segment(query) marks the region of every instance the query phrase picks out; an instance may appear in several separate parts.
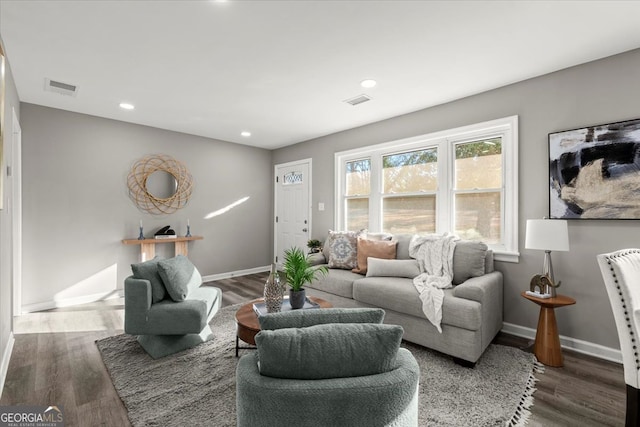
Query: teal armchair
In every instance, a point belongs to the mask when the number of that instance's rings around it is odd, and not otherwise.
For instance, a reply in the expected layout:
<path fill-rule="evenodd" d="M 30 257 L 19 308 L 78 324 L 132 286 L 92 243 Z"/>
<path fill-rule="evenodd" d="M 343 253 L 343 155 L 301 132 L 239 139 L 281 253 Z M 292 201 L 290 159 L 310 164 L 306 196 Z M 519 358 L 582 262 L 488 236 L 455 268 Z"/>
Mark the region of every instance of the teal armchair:
<path fill-rule="evenodd" d="M 236 372 L 236 393 L 237 423 L 239 427 L 289 425 L 304 427 L 347 426 L 351 427 L 392 426 L 418 426 L 418 388 L 420 371 L 416 360 L 408 350 L 399 347 L 403 332 L 401 326 L 372 323 L 368 309 L 320 309 L 264 315 L 260 318 L 262 330 L 256 335 L 257 352 L 243 356 L 239 361 Z M 364 318 L 359 320 L 349 310 L 360 310 Z M 289 315 L 294 322 L 282 324 Z M 280 328 L 269 330 L 267 324 Z M 342 320 L 351 323 L 333 323 Z M 381 309 L 370 309 L 383 313 Z"/>
<path fill-rule="evenodd" d="M 184 257 L 170 259 L 144 263 L 148 270 L 155 263 L 166 267 L 164 271 L 185 274 L 163 274 L 164 286 L 159 277 L 147 276 L 147 279 L 130 276 L 125 279 L 125 333 L 136 335 L 139 343 L 152 358 L 160 358 L 195 346 L 212 338 L 212 333 L 209 324 L 221 306 L 222 292 L 218 287 L 201 286 L 202 280 L 198 270 Z M 154 297 L 154 284 L 156 293 L 161 285 L 170 289 L 160 296 Z"/>

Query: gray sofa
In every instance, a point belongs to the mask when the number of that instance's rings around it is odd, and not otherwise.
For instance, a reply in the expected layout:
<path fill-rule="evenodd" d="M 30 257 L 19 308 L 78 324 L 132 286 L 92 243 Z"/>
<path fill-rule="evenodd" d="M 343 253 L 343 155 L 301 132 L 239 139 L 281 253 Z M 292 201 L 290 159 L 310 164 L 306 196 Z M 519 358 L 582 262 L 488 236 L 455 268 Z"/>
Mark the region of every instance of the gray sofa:
<path fill-rule="evenodd" d="M 382 264 L 390 266 L 385 272 L 376 267 L 377 273 L 370 268 L 366 276 L 343 269 L 329 268 L 328 274 L 307 285 L 308 295 L 324 298 L 337 307 L 378 307 L 386 310 L 385 323 L 401 325 L 404 329 L 403 339 L 450 355 L 460 364 L 473 366 L 502 327 L 503 319 L 503 275 L 493 269 L 493 254 L 483 243 L 462 240 L 457 243 L 453 257 L 453 288 L 446 290 L 442 310 L 442 334 L 427 320 L 422 310 L 422 304 L 411 278 L 413 274 L 404 274 L 408 277 L 393 277 L 394 271 L 401 271 L 392 264 Z M 392 238 L 397 241 L 396 260 L 411 260 L 409 249 L 410 235 L 397 235 Z M 328 265 L 329 249 L 327 243 L 321 253 L 311 255 L 314 265 Z"/>

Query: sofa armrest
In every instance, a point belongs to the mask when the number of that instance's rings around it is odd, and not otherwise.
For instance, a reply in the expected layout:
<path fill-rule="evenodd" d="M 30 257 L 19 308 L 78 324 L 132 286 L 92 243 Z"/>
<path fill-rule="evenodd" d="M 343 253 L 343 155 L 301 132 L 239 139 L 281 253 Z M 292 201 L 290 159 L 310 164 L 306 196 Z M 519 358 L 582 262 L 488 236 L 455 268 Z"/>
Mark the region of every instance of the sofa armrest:
<path fill-rule="evenodd" d="M 310 254 L 308 257 L 310 264 L 313 266 L 325 264 L 328 262 L 322 252 L 318 253 Z"/>
<path fill-rule="evenodd" d="M 498 332 L 502 329 L 503 321 L 503 275 L 498 270 L 482 276 L 471 278 L 461 284 L 456 286 L 453 291 L 454 296 L 479 302 L 481 305 L 482 327 L 482 344 L 484 349 L 490 343 Z"/>
<path fill-rule="evenodd" d="M 144 279 L 137 279 L 130 276 L 125 279 L 125 332 L 135 334 L 146 326 L 148 318 L 148 312 L 152 303 L 151 285 L 149 281 Z"/>
<path fill-rule="evenodd" d="M 457 297 L 476 301 L 482 304 L 493 299 L 499 298 L 502 305 L 502 291 L 503 283 L 502 274 L 496 270 L 494 272 L 477 277 L 469 278 L 464 282 L 454 287 L 453 294 Z"/>

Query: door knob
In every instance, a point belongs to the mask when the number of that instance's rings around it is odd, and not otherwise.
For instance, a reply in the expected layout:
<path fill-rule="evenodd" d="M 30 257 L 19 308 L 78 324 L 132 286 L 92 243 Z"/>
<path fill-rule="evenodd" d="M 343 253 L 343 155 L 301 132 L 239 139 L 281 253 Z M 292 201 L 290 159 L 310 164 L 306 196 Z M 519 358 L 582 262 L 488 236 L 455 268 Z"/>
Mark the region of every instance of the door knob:
<path fill-rule="evenodd" d="M 303 228 L 302 230 L 303 232 L 307 232 L 309 230 L 307 228 Z"/>

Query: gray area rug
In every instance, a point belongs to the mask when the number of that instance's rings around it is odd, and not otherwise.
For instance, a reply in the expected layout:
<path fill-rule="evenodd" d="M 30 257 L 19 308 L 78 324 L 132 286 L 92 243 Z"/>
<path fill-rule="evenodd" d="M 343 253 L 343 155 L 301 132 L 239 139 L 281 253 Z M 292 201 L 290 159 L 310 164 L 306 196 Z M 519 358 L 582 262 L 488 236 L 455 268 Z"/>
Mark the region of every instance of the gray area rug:
<path fill-rule="evenodd" d="M 236 426 L 235 399 L 235 328 L 234 315 L 238 305 L 222 308 L 210 325 L 216 338 L 197 347 L 156 361 L 147 355 L 131 335 L 118 335 L 97 341 L 97 345 L 117 391 L 128 411 L 129 419 L 134 426 Z M 449 356 L 407 343 L 402 344 L 414 354 L 421 368 L 419 399 L 419 417 L 421 426 L 474 426 L 523 425 L 530 414 L 528 408 L 533 404 L 534 374 L 539 368 L 533 355 L 511 347 L 491 345 L 473 369 L 464 368 L 454 363 Z M 253 350 L 241 350 L 242 355 Z"/>

